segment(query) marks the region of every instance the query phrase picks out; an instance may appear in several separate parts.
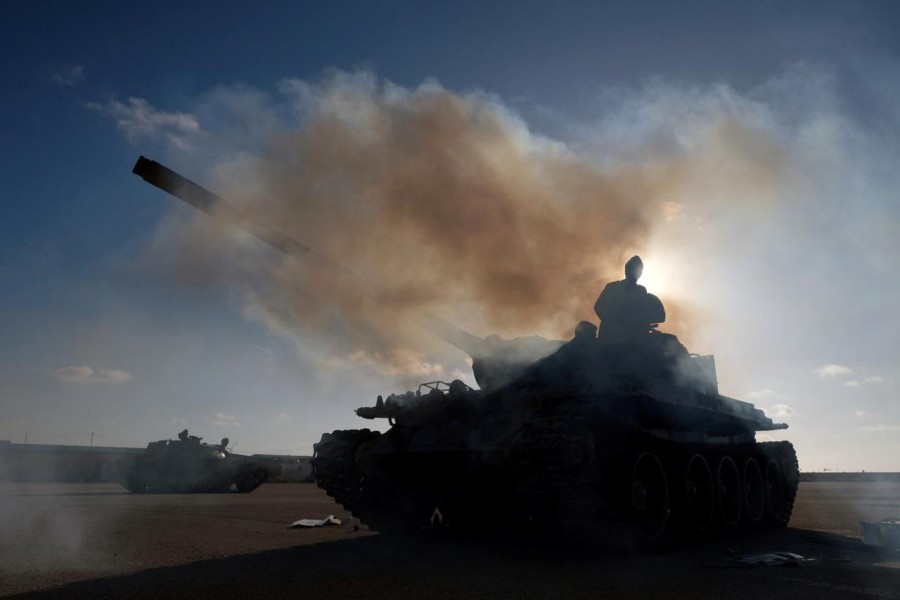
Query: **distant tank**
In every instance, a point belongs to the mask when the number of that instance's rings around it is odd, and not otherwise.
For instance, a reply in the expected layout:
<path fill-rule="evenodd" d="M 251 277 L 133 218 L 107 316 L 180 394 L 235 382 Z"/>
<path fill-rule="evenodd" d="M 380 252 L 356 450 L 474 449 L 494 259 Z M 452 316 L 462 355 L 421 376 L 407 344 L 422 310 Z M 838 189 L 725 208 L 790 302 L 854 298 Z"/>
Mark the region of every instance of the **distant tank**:
<path fill-rule="evenodd" d="M 652 329 L 626 344 L 603 342 L 581 325 L 570 342 L 548 340 L 535 336 L 511 340 L 476 336 L 429 314 L 422 325 L 472 356 L 473 375 L 481 389 L 474 390 L 461 381 L 422 383 L 417 390 L 378 398 L 374 405 L 357 409 L 359 417 L 388 419 L 389 429 L 384 433 L 367 429 L 341 430 L 323 434 L 314 451 L 313 466 L 318 485 L 362 522 L 379 531 L 415 531 L 431 528 L 461 531 L 526 526 L 573 538 L 656 545 L 667 540 L 707 539 L 735 532 L 787 526 L 800 480 L 797 456 L 790 442 L 756 442 L 756 433 L 784 429 L 751 404 L 718 394 L 714 357 L 691 355 L 675 337 Z M 157 163 L 140 156 L 133 171 L 152 184 L 202 210 L 222 216 L 279 250 L 342 268 L 303 245 L 239 213 L 218 196 Z"/>
<path fill-rule="evenodd" d="M 202 437 L 189 435 L 185 429 L 179 435 L 179 440 L 162 440 L 149 443 L 147 448 L 141 455 L 121 459 L 117 465 L 117 477 L 120 484 L 130 491 L 136 493 L 199 493 L 252 492 L 269 478 L 269 471 L 263 464 L 248 457 L 231 454 L 226 450 L 227 438 L 217 445 L 202 443 Z"/>

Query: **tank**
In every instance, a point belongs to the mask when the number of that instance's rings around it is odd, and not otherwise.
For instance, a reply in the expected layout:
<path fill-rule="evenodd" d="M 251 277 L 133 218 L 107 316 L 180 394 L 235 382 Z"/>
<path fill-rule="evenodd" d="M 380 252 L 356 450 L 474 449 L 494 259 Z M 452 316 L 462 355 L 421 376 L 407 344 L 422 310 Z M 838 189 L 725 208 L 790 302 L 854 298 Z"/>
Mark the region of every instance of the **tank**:
<path fill-rule="evenodd" d="M 316 445 L 313 462 L 319 486 L 368 526 L 381 531 L 415 531 L 427 528 L 470 530 L 524 526 L 572 540 L 654 545 L 670 541 L 712 538 L 730 533 L 787 526 L 799 482 L 797 457 L 790 442 L 756 442 L 755 433 L 784 429 L 751 404 L 718 394 L 713 356 L 690 355 L 674 336 L 654 331 L 629 343 L 605 343 L 590 334 L 577 336 L 533 363 L 518 359 L 540 344 L 529 338 L 489 341 L 459 330 L 446 337 L 467 343 L 481 390 L 472 389 L 460 381 L 423 383 L 417 390 L 389 396 L 355 412 L 364 419 L 387 419 L 389 428 L 383 433 L 366 429 L 327 432 Z M 493 346 L 499 355 L 478 355 Z"/>
<path fill-rule="evenodd" d="M 227 451 L 227 437 L 219 445 L 203 443 L 201 437 L 189 435 L 186 430 L 179 434 L 179 439 L 149 442 L 146 450 L 141 455 L 121 459 L 117 465 L 117 477 L 121 485 L 133 493 L 215 493 L 234 492 L 245 493 L 253 491 L 268 479 L 269 471 L 263 464 L 248 457 L 236 455 Z"/>
<path fill-rule="evenodd" d="M 356 409 L 359 418 L 387 420 L 384 433 L 364 428 L 324 433 L 314 449 L 313 467 L 317 484 L 368 527 L 384 532 L 473 531 L 524 526 L 568 539 L 656 546 L 671 541 L 709 539 L 734 533 L 787 526 L 800 480 L 796 454 L 790 442 L 756 442 L 756 433 L 784 429 L 751 404 L 719 394 L 714 357 L 690 354 L 675 336 L 651 328 L 630 340 L 613 342 L 596 338 L 593 325 L 580 323 L 573 340 L 549 340 L 536 336 L 508 340 L 495 336 L 479 337 L 433 315 L 423 315 L 422 326 L 471 355 L 475 390 L 460 380 L 424 382 L 417 389 L 378 397 L 372 405 Z M 345 268 L 234 209 L 219 197 L 156 162 L 140 156 L 133 170 L 148 182 L 202 210 L 222 215 L 276 249 L 338 268 Z"/>

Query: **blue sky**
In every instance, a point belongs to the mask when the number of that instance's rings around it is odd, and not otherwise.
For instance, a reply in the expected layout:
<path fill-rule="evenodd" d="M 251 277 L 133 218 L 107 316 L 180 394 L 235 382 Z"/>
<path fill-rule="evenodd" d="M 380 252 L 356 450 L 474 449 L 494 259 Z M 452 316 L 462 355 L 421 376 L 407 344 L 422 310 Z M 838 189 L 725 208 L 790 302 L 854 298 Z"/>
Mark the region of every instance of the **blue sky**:
<path fill-rule="evenodd" d="M 900 10 L 892 2 L 622 3 L 459 2 L 271 3 L 259 8 L 241 3 L 6 2 L 1 4 L 0 177 L 0 439 L 54 443 L 96 443 L 137 446 L 187 428 L 210 439 L 230 436 L 238 451 L 307 453 L 323 431 L 362 425 L 351 409 L 427 377 L 465 373 L 464 356 L 406 330 L 401 303 L 373 304 L 356 291 L 310 273 L 158 192 L 129 172 L 139 153 L 149 156 L 245 205 L 294 236 L 365 272 L 364 290 L 442 289 L 442 296 L 422 294 L 415 305 L 458 320 L 477 333 L 566 335 L 631 253 L 645 257 L 645 283 L 669 308 L 669 325 L 694 352 L 716 354 L 723 393 L 755 403 L 788 423 L 804 469 L 900 470 L 896 309 L 900 160 Z M 437 240 L 421 237 L 422 228 L 451 222 L 462 233 Z"/>

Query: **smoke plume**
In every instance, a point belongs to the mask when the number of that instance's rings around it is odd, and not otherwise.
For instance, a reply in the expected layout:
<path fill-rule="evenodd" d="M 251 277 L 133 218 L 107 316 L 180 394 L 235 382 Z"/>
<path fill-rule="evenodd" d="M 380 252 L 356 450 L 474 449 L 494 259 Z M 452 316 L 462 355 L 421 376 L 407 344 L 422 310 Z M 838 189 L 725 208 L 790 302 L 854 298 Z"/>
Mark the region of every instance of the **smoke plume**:
<path fill-rule="evenodd" d="M 247 249 L 234 247 L 233 260 L 216 262 L 242 283 L 248 313 L 277 331 L 326 340 L 340 358 L 375 358 L 391 372 L 417 361 L 409 350 L 417 315 L 429 310 L 480 334 L 569 336 L 579 319 L 592 318 L 591 307 L 604 280 L 619 279 L 624 259 L 641 249 L 652 219 L 664 211 L 665 188 L 674 175 L 665 167 L 604 166 L 590 155 L 530 132 L 523 121 L 490 96 L 480 93 L 457 95 L 432 82 L 408 90 L 377 82 L 369 74 L 337 75 L 316 88 L 302 84 L 299 126 L 276 137 L 262 156 L 219 165 L 213 188 L 258 220 L 281 231 L 341 265 L 289 257 L 257 262 L 236 256 Z M 203 223 L 201 214 L 194 226 L 180 232 L 179 261 L 205 261 L 221 241 L 239 242 L 245 239 L 229 230 Z"/>
<path fill-rule="evenodd" d="M 863 154 L 845 117 L 835 111 L 833 83 L 814 69 L 797 69 L 761 88 L 753 99 L 724 86 L 696 89 L 658 84 L 603 97 L 601 115 L 562 142 L 530 130 L 524 119 L 495 97 L 481 92 L 456 94 L 431 81 L 410 89 L 379 81 L 369 73 L 337 73 L 316 84 L 293 80 L 281 85 L 285 102 L 253 102 L 247 122 L 268 123 L 254 141 L 260 148 L 219 157 L 206 183 L 248 215 L 312 248 L 328 260 L 271 255 L 258 241 L 199 213 L 192 222 L 170 221 L 160 236 L 177 271 L 188 278 L 222 278 L 239 284 L 248 316 L 293 339 L 326 366 L 369 363 L 385 374 L 409 373 L 412 378 L 447 375 L 444 359 L 434 353 L 441 345 L 416 328 L 418 315 L 429 311 L 479 335 L 570 337 L 578 320 L 596 320 L 591 307 L 604 283 L 622 277 L 622 264 L 635 253 L 647 264 L 642 282 L 663 299 L 669 316 L 663 330 L 678 334 L 691 350 L 699 339 L 711 350 L 726 342 L 707 333 L 733 331 L 738 318 L 752 318 L 770 326 L 773 312 L 790 303 L 779 295 L 798 291 L 792 279 L 815 274 L 793 270 L 775 240 L 792 240 L 792 258 L 830 270 L 829 231 L 845 225 L 826 220 L 845 199 L 841 174 Z M 815 289 L 804 285 L 804 302 L 816 302 Z M 262 119 L 259 105 L 279 105 Z M 797 320 L 791 335 L 810 328 Z M 758 295 L 757 282 L 765 282 L 768 294 Z M 854 147 L 854 154 L 822 149 Z M 216 134 L 204 131 L 210 146 Z"/>

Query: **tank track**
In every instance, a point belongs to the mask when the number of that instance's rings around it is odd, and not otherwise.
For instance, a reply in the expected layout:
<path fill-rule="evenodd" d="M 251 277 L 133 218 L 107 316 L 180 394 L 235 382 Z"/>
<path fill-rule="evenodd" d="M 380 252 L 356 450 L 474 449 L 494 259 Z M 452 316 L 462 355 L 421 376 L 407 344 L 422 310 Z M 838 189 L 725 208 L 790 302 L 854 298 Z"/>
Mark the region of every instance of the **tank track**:
<path fill-rule="evenodd" d="M 611 438 L 620 428 L 598 426 L 591 403 L 561 405 L 534 413 L 511 450 L 517 483 L 516 496 L 523 513 L 517 516 L 542 528 L 546 534 L 569 542 L 610 544 L 639 549 L 656 548 L 674 542 L 721 537 L 734 532 L 787 526 L 800 480 L 796 453 L 789 441 L 725 446 L 697 444 L 680 444 L 633 432 L 626 438 Z M 729 523 L 718 507 L 704 528 L 691 527 L 683 500 L 687 485 L 679 480 L 693 456 L 702 455 L 707 463 L 718 464 L 726 457 L 743 466 L 750 458 L 767 467 L 771 459 L 777 466 L 780 507 L 776 514 L 764 506 L 765 514 L 752 519 L 740 513 Z M 365 525 L 382 532 L 394 533 L 420 530 L 422 523 L 413 523 L 396 509 L 397 502 L 388 502 L 372 488 L 355 462 L 359 447 L 378 438 L 382 434 L 364 429 L 333 431 L 314 446 L 313 469 L 319 487 Z M 634 477 L 631 462 L 649 454 L 662 457 L 669 501 L 659 533 L 650 519 L 651 535 L 647 535 L 647 523 L 637 527 L 628 480 Z M 750 494 L 744 481 L 735 502 L 743 509 Z M 762 480 L 753 488 L 762 488 Z"/>
<path fill-rule="evenodd" d="M 784 502 L 785 506 L 783 514 L 775 520 L 775 526 L 786 527 L 790 520 L 799 484 L 799 464 L 795 449 L 791 443 L 786 441 L 778 442 L 764 442 L 757 444 L 768 458 L 776 462 L 782 470 L 782 483 L 785 494 Z"/>
<path fill-rule="evenodd" d="M 628 546 L 653 547 L 679 541 L 720 537 L 733 532 L 787 526 L 797 492 L 799 473 L 796 454 L 790 442 L 772 442 L 726 445 L 677 443 L 652 437 L 639 431 L 624 433 L 619 428 L 603 427 L 590 402 L 563 403 L 536 411 L 523 427 L 522 434 L 512 449 L 517 467 L 518 491 L 530 513 L 529 517 L 568 541 L 609 543 Z M 638 464 L 658 465 L 662 468 L 667 508 L 660 507 L 655 522 L 635 514 L 633 495 Z M 705 489 L 709 496 L 700 527 L 692 505 L 684 498 L 696 496 L 695 481 L 689 481 L 688 471 L 695 462 L 710 474 Z M 723 464 L 739 468 L 729 492 L 718 479 L 721 473 L 711 474 Z M 759 466 L 759 470 L 747 465 L 752 462 Z M 747 477 L 758 472 L 759 478 Z"/>
<path fill-rule="evenodd" d="M 389 506 L 386 510 L 378 497 L 367 483 L 363 474 L 356 463 L 356 454 L 359 447 L 378 438 L 382 434 L 366 429 L 359 430 L 336 430 L 329 434 L 323 434 L 320 442 L 314 444 L 314 455 L 312 461 L 313 472 L 318 486 L 362 523 L 373 529 L 381 531 L 394 531 L 402 527 L 402 520 L 397 516 L 392 515 Z"/>

